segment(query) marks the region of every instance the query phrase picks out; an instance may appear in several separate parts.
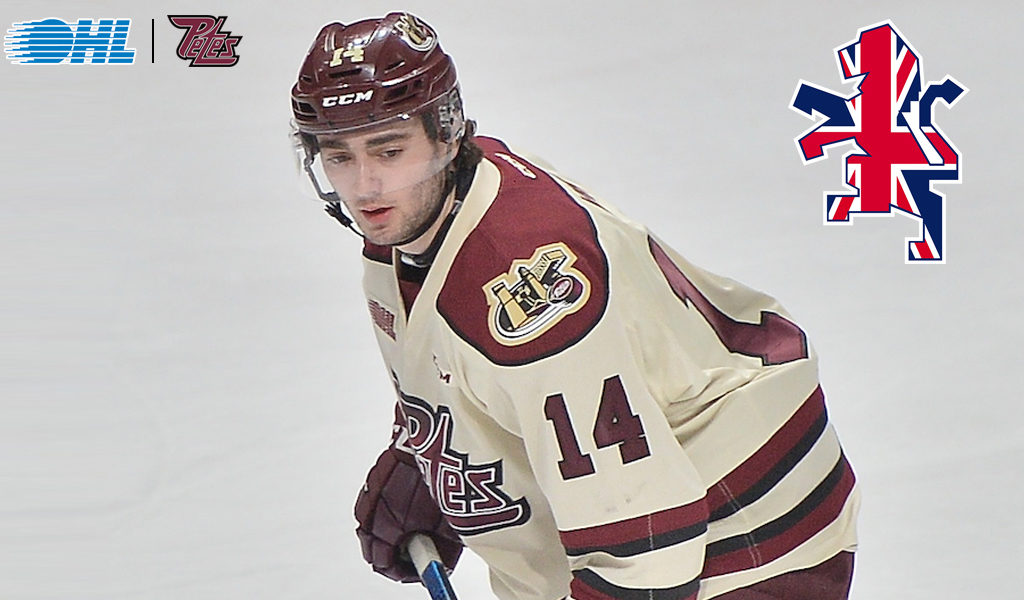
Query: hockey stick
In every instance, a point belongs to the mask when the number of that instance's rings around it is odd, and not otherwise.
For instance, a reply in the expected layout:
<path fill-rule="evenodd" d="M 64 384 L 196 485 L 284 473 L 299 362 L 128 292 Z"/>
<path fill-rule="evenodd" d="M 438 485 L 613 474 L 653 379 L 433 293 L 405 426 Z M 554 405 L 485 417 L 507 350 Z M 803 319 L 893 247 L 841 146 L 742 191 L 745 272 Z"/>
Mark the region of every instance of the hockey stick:
<path fill-rule="evenodd" d="M 410 555 L 423 584 L 427 589 L 432 600 L 458 600 L 446 573 L 445 568 L 432 539 L 425 535 L 417 534 L 412 537 L 407 546 Z"/>

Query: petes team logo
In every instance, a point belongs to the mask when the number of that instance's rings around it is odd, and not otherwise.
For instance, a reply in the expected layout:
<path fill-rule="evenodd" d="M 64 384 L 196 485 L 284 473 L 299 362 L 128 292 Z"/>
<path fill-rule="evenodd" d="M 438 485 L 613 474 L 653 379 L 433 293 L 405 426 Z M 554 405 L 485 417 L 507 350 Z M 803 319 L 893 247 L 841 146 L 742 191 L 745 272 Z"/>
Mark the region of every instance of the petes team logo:
<path fill-rule="evenodd" d="M 482 287 L 490 306 L 488 321 L 490 331 L 495 340 L 507 346 L 513 346 L 525 343 L 539 336 L 567 316 L 577 311 L 586 303 L 590 293 L 590 283 L 582 273 L 571 267 L 578 257 L 563 243 L 555 243 L 538 248 L 530 259 L 514 261 L 508 272 L 493 279 Z"/>
<path fill-rule="evenodd" d="M 126 47 L 131 19 L 104 19 L 80 18 L 72 24 L 56 18 L 13 23 L 4 40 L 5 52 L 7 59 L 16 64 L 89 64 L 93 65 L 132 64 L 135 58 L 135 49 Z"/>
<path fill-rule="evenodd" d="M 522 524 L 529 520 L 531 514 L 529 505 L 525 498 L 513 499 L 502 490 L 503 474 L 502 460 L 484 464 L 472 464 L 467 454 L 452 449 L 453 420 L 449 409 L 441 404 L 436 410 L 423 400 L 399 392 L 402 412 L 405 416 L 407 437 L 403 439 L 401 432 L 395 442 L 397 446 L 411 449 L 427 484 L 440 509 L 454 530 L 463 535 L 474 535 Z"/>
<path fill-rule="evenodd" d="M 189 67 L 233 67 L 240 58 L 235 52 L 235 47 L 243 36 L 231 36 L 231 31 L 221 31 L 227 16 L 169 15 L 168 19 L 174 27 L 186 30 L 186 31 L 176 50 L 178 58 L 189 61 Z"/>
<path fill-rule="evenodd" d="M 922 86 L 922 67 L 920 57 L 890 21 L 859 30 L 859 37 L 835 49 L 838 66 L 843 81 L 858 84 L 858 92 L 849 97 L 803 81 L 799 82 L 790 107 L 812 118 L 821 118 L 815 126 L 796 139 L 805 165 L 823 159 L 828 147 L 847 143 L 853 148 L 844 155 L 843 180 L 849 191 L 825 193 L 825 224 L 849 223 L 853 214 L 889 215 L 892 207 L 920 221 L 920 237 L 908 239 L 905 262 L 943 263 L 945 259 L 946 222 L 944 197 L 932 190 L 933 183 L 960 183 L 962 158 L 950 140 L 940 132 L 934 121 L 934 103 L 940 99 L 951 107 L 968 90 L 951 77 Z"/>
<path fill-rule="evenodd" d="M 436 35 L 426 24 L 414 16 L 406 13 L 402 15 L 394 25 L 395 29 L 399 31 L 399 37 L 414 49 L 423 52 L 431 50 L 437 43 Z"/>

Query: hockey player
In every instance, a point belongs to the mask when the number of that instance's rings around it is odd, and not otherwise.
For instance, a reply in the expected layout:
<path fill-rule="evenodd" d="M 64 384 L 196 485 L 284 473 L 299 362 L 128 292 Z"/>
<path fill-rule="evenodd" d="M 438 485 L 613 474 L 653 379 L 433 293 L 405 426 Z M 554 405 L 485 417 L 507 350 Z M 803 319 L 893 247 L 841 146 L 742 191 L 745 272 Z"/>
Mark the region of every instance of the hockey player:
<path fill-rule="evenodd" d="M 292 91 L 294 124 L 305 169 L 333 216 L 364 236 L 364 290 L 377 341 L 398 395 L 393 440 L 370 471 L 355 508 L 364 557 L 376 571 L 398 581 L 418 580 L 402 546 L 415 531 L 433 536 L 449 569 L 454 568 L 465 543 L 488 564 L 494 593 L 503 600 L 692 599 L 846 599 L 852 575 L 858 495 L 854 477 L 827 416 L 814 353 L 802 331 L 772 298 L 692 265 L 649 231 L 562 175 L 494 138 L 476 136 L 474 121 L 465 121 L 454 65 L 428 24 L 406 13 L 392 13 L 381 19 L 324 26 L 308 52 Z"/>

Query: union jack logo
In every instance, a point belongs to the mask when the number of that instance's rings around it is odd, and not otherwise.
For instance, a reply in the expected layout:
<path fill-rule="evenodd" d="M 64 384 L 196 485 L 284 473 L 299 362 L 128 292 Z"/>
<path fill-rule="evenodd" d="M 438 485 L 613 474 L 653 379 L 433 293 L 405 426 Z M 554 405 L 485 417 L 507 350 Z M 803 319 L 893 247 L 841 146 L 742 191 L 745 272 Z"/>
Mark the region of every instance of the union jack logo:
<path fill-rule="evenodd" d="M 921 222 L 919 236 L 907 238 L 906 263 L 944 263 L 946 231 L 944 196 L 931 190 L 933 182 L 956 183 L 961 182 L 962 160 L 961 154 L 933 122 L 933 103 L 940 98 L 951 108 L 968 90 L 948 74 L 941 82 L 930 82 L 922 88 L 921 59 L 890 21 L 859 29 L 857 38 L 835 49 L 838 69 L 844 82 L 857 83 L 857 93 L 849 97 L 800 80 L 789 107 L 815 120 L 817 124 L 795 140 L 806 165 L 826 158 L 827 148 L 849 142 L 853 147 L 844 155 L 843 178 L 848 190 L 824 193 L 825 224 L 850 224 L 851 214 L 890 215 L 892 207 Z"/>

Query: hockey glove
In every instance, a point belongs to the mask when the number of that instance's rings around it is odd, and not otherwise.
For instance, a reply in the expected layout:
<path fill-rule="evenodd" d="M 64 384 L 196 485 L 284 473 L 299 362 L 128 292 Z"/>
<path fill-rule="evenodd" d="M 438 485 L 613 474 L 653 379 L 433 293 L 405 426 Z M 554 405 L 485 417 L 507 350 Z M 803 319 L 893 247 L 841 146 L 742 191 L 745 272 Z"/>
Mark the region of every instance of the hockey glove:
<path fill-rule="evenodd" d="M 393 580 L 405 583 L 421 581 L 404 548 L 405 544 L 414 533 L 423 533 L 432 538 L 446 567 L 450 572 L 454 569 L 463 549 L 463 544 L 441 513 L 412 458 L 409 454 L 391 446 L 382 453 L 370 471 L 356 501 L 355 514 L 358 524 L 356 532 L 361 544 L 364 559 L 379 573 Z"/>

